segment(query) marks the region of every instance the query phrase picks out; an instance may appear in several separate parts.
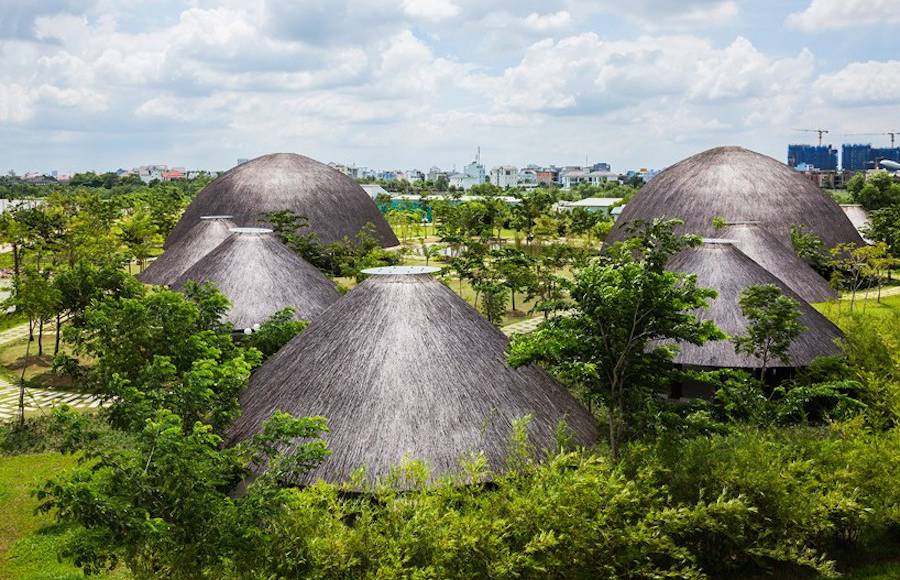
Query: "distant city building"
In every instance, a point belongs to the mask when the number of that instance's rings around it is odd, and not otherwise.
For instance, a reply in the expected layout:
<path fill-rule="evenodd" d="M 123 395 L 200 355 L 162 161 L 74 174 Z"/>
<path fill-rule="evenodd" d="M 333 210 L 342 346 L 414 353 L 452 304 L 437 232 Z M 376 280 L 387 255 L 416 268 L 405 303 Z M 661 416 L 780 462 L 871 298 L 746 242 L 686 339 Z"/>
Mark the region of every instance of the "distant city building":
<path fill-rule="evenodd" d="M 871 144 L 844 144 L 842 147 L 841 164 L 841 168 L 846 171 L 858 172 L 876 168 L 879 162 L 884 160 L 900 162 L 900 147 L 890 148 L 876 148 L 871 146 Z"/>
<path fill-rule="evenodd" d="M 818 145 L 792 144 L 788 146 L 787 164 L 791 167 L 796 167 L 801 164 L 807 164 L 817 169 L 833 171 L 838 169 L 837 150 L 830 145 Z"/>
<path fill-rule="evenodd" d="M 185 178 L 185 172 L 184 168 L 174 168 L 167 171 L 163 171 L 160 176 L 163 181 L 171 181 L 177 179 L 181 179 Z"/>
<path fill-rule="evenodd" d="M 168 165 L 146 165 L 137 167 L 132 170 L 133 174 L 137 174 L 143 183 L 150 183 L 151 181 L 164 179 L 162 173 L 169 171 Z"/>
<path fill-rule="evenodd" d="M 483 184 L 487 181 L 487 177 L 485 169 L 480 160 L 480 147 L 476 154 L 475 159 L 464 167 L 462 173 L 453 173 L 448 176 L 449 181 L 449 185 L 458 189 L 468 190 L 477 185 Z"/>
<path fill-rule="evenodd" d="M 572 202 L 568 201 L 562 201 L 556 204 L 557 211 L 570 211 L 576 208 L 581 208 L 589 212 L 596 213 L 603 213 L 607 215 L 613 215 L 613 209 L 617 208 L 624 198 L 604 198 L 594 197 Z"/>
<path fill-rule="evenodd" d="M 247 158 L 238 158 L 236 163 L 236 167 L 237 166 L 241 165 L 249 161 L 249 159 Z"/>
<path fill-rule="evenodd" d="M 519 182 L 519 172 L 517 167 L 509 165 L 503 165 L 491 169 L 490 176 L 490 183 L 501 188 L 507 188 L 516 187 Z"/>
<path fill-rule="evenodd" d="M 608 169 L 594 170 L 593 167 L 604 167 L 609 168 L 608 164 L 603 163 L 587 168 L 572 166 L 566 167 L 561 170 L 558 175 L 558 182 L 561 187 L 565 189 L 569 189 L 580 184 L 586 184 L 596 186 L 613 181 L 618 181 L 618 174 L 610 172 Z"/>
<path fill-rule="evenodd" d="M 559 170 L 552 168 L 547 168 L 543 169 L 536 170 L 536 179 L 538 183 L 546 185 L 553 185 L 559 183 Z"/>

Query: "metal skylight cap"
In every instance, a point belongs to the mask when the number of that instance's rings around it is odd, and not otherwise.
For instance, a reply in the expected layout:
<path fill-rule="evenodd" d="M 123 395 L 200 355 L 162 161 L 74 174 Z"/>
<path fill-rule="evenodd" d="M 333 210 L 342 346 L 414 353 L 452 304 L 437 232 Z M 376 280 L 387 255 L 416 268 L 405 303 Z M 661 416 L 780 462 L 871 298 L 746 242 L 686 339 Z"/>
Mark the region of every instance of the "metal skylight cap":
<path fill-rule="evenodd" d="M 405 275 L 428 274 L 432 274 L 440 271 L 440 268 L 431 266 L 384 266 L 365 269 L 361 272 L 368 275 Z"/>

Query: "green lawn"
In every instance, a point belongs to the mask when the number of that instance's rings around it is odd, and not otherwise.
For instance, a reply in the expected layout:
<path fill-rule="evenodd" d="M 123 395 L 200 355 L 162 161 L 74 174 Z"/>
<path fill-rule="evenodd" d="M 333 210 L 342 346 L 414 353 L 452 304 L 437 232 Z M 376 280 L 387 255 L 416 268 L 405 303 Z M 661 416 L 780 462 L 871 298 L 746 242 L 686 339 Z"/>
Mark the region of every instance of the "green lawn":
<path fill-rule="evenodd" d="M 57 549 L 66 531 L 54 525 L 50 515 L 33 513 L 38 501 L 30 493 L 36 485 L 54 475 L 71 467 L 75 461 L 74 457 L 53 453 L 43 453 L 30 455 L 0 456 L 0 559 L 0 579 L 66 580 L 85 577 L 73 564 L 58 561 Z M 123 573 L 119 572 L 99 578 L 123 578 L 128 577 Z"/>
<path fill-rule="evenodd" d="M 895 295 L 882 298 L 880 303 L 873 297 L 867 300 L 857 300 L 853 307 L 853 312 L 868 317 L 885 319 L 900 316 L 900 295 Z M 815 304 L 816 308 L 841 327 L 841 319 L 847 317 L 850 313 L 850 301 L 845 300 Z"/>

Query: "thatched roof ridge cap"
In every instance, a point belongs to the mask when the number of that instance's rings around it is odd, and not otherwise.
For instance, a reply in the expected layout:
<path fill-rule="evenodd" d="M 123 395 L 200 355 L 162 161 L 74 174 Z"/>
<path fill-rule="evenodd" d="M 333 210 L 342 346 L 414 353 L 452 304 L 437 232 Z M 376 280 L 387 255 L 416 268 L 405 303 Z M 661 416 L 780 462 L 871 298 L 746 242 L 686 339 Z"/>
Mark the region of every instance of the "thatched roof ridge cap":
<path fill-rule="evenodd" d="M 712 245 L 733 245 L 737 244 L 737 240 L 732 239 L 720 238 L 703 238 L 702 243 Z"/>
<path fill-rule="evenodd" d="M 235 216 L 229 215 L 207 215 L 205 216 L 200 216 L 199 220 L 213 220 L 217 221 L 224 220 L 231 220 Z"/>
<path fill-rule="evenodd" d="M 269 228 L 249 227 L 235 227 L 228 230 L 234 234 L 243 235 L 265 235 L 272 234 L 273 230 Z"/>

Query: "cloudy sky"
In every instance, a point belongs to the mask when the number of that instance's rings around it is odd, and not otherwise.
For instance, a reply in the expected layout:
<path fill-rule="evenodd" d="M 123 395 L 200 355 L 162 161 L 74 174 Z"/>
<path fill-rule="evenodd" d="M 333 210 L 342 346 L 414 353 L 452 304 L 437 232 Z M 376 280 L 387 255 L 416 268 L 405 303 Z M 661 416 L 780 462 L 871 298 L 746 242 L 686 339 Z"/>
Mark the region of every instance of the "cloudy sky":
<path fill-rule="evenodd" d="M 736 143 L 783 159 L 787 142 L 816 139 L 791 129 L 828 127 L 833 143 L 856 139 L 843 133 L 900 130 L 900 0 L 28 0 L 0 0 L 0 171 L 107 169 L 154 163 L 213 169 L 229 168 L 237 158 L 290 150 L 323 160 L 386 168 L 462 167 L 480 144 L 485 165 L 609 161 L 616 171 L 643 166 L 661 167 L 711 146 Z M 864 138 L 887 143 L 887 137 Z"/>

